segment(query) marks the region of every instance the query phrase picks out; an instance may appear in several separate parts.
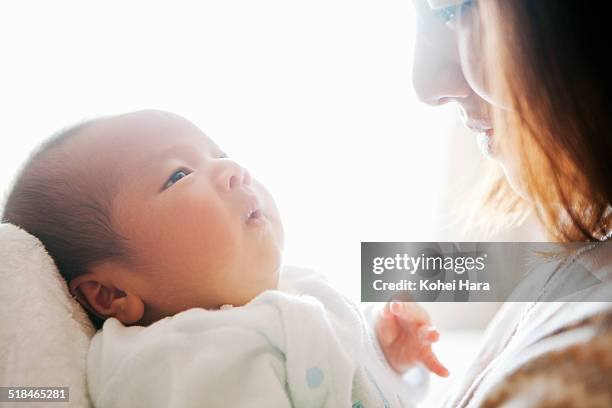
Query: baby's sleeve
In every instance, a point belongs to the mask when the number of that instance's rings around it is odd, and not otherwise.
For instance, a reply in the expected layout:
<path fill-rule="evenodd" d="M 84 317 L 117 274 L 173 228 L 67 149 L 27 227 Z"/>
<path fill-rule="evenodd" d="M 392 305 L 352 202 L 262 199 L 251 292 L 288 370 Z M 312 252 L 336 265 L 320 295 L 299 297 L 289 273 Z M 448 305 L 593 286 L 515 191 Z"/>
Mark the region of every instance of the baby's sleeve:
<path fill-rule="evenodd" d="M 385 303 L 372 303 L 362 304 L 360 310 L 363 315 L 366 322 L 376 355 L 385 368 L 387 375 L 393 378 L 399 378 L 403 385 L 409 392 L 411 403 L 415 405 L 424 399 L 429 388 L 430 378 L 429 372 L 421 363 L 417 364 L 402 375 L 397 374 L 390 366 L 385 357 L 375 331 L 375 325 L 385 305 Z"/>
<path fill-rule="evenodd" d="M 92 400 L 96 408 L 133 407 L 185 408 L 206 406 L 273 407 L 292 407 L 286 389 L 286 377 L 283 354 L 268 343 L 265 337 L 255 331 L 237 327 L 222 327 L 205 331 L 189 330 L 161 330 L 154 336 L 142 336 L 125 347 L 125 341 L 122 350 L 129 350 L 118 358 L 116 341 L 122 337 L 113 339 L 112 329 L 106 334 L 97 335 L 90 350 L 88 365 L 88 373 L 91 380 L 89 387 Z"/>

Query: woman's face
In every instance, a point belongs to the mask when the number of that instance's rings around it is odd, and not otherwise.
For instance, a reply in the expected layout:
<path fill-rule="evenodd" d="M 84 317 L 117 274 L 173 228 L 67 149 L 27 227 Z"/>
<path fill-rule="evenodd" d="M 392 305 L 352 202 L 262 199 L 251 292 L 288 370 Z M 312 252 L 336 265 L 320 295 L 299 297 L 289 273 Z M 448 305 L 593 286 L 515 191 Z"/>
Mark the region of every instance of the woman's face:
<path fill-rule="evenodd" d="M 521 193 L 522 189 L 519 182 L 517 162 L 514 155 L 505 154 L 494 141 L 495 133 L 492 121 L 492 108 L 504 108 L 502 101 L 494 97 L 488 88 L 485 79 L 486 65 L 481 45 L 480 25 L 477 10 L 477 2 L 470 0 L 414 0 L 417 16 L 417 32 L 413 73 L 414 88 L 420 100 L 432 106 L 455 102 L 465 125 L 477 135 L 476 139 L 484 154 L 500 163 L 514 189 Z"/>

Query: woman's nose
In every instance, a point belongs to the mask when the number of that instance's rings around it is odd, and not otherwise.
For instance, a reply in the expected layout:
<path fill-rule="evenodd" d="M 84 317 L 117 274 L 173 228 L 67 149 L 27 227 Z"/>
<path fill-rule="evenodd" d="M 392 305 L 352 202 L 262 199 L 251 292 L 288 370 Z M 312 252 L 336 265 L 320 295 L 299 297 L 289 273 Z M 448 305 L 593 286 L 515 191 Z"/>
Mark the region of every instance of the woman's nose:
<path fill-rule="evenodd" d="M 446 38 L 438 38 L 434 35 L 428 36 L 417 34 L 417 40 L 415 44 L 415 51 L 412 78 L 414 90 L 420 101 L 432 106 L 439 106 L 448 102 L 457 101 L 470 96 L 471 89 L 464 76 L 455 42 L 451 42 Z"/>
<path fill-rule="evenodd" d="M 251 183 L 251 177 L 249 172 L 233 160 L 227 159 L 218 159 L 217 166 L 218 166 L 215 178 L 215 184 L 220 190 L 228 192 L 244 186 L 249 186 Z"/>

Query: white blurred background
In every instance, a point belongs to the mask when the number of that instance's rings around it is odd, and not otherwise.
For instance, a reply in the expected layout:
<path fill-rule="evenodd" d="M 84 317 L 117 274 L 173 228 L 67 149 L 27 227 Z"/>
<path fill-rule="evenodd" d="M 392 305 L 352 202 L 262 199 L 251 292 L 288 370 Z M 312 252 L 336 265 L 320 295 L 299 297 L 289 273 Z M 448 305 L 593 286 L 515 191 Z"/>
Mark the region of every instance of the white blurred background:
<path fill-rule="evenodd" d="M 282 0 L 169 2 L 121 1 L 90 2 L 57 0 L 52 2 L 22 0 L 0 4 L 0 186 L 4 198 L 11 180 L 31 149 L 54 131 L 85 118 L 146 108 L 168 109 L 192 120 L 272 191 L 280 208 L 287 234 L 286 263 L 311 266 L 321 271 L 353 299 L 360 298 L 360 241 L 411 241 L 456 240 L 466 238 L 446 226 L 443 215 L 454 207 L 452 196 L 457 190 L 457 183 L 482 172 L 483 159 L 477 152 L 473 136 L 459 129 L 454 106 L 433 109 L 417 102 L 411 84 L 412 51 L 415 25 L 412 6 L 409 0 L 368 1 L 315 0 L 299 2 Z M 476 331 L 444 339 L 439 346 L 457 368 L 462 368 L 496 305 L 444 305 L 432 309 L 433 319 L 442 328 Z M 461 356 L 455 352 L 463 347 L 457 341 L 467 343 Z M 521 239 L 520 230 L 510 237 Z"/>

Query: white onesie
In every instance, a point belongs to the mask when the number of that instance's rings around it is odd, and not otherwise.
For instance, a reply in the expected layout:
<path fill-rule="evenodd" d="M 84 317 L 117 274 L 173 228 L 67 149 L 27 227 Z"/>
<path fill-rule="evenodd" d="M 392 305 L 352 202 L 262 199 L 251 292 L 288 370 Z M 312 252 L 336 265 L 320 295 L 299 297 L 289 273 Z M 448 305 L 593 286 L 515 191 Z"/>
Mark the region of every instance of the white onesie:
<path fill-rule="evenodd" d="M 191 309 L 163 319 L 147 327 L 125 327 L 115 318 L 108 319 L 92 341 L 88 357 L 88 382 L 91 399 L 97 408 L 124 407 L 136 408 L 245 407 L 406 407 L 414 405 L 415 398 L 424 384 L 410 386 L 390 368 L 383 356 L 370 326 L 355 305 L 334 289 L 321 277 L 305 269 L 283 268 L 279 290 L 266 291 L 244 306 L 219 310 Z"/>

